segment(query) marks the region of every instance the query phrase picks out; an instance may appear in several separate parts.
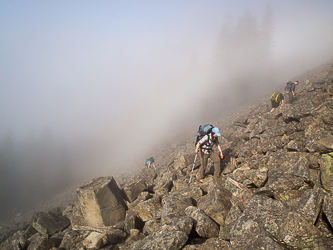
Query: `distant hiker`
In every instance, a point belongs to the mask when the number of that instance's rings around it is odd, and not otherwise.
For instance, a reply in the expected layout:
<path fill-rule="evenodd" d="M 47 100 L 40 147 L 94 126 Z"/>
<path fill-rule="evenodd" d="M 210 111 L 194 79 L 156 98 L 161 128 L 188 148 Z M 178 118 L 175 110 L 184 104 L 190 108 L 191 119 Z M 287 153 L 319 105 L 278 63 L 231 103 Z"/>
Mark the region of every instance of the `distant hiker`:
<path fill-rule="evenodd" d="M 278 107 L 280 105 L 280 101 L 283 105 L 284 103 L 284 97 L 282 93 L 278 92 L 274 92 L 270 99 L 271 101 L 272 108 L 270 112 L 274 111 L 274 109 Z"/>
<path fill-rule="evenodd" d="M 155 158 L 151 157 L 147 159 L 146 158 L 145 165 L 146 166 L 149 168 L 150 168 L 151 164 L 156 172 L 156 168 L 154 163 L 154 159 Z"/>
<path fill-rule="evenodd" d="M 218 128 L 208 124 L 199 127 L 197 142 L 195 152 L 198 153 L 200 149 L 201 165 L 199 169 L 199 182 L 203 182 L 203 180 L 207 164 L 209 157 L 214 163 L 214 176 L 219 177 L 220 171 L 220 160 L 223 159 L 223 155 L 221 147 L 218 140 L 218 136 L 221 136 L 220 132 Z M 218 153 L 212 148 L 215 144 L 220 152 Z"/>
<path fill-rule="evenodd" d="M 295 92 L 296 85 L 300 84 L 299 83 L 298 79 L 297 81 L 293 82 L 292 81 L 288 81 L 285 88 L 286 98 L 286 103 L 292 103 L 293 99 L 295 96 L 296 95 Z"/>

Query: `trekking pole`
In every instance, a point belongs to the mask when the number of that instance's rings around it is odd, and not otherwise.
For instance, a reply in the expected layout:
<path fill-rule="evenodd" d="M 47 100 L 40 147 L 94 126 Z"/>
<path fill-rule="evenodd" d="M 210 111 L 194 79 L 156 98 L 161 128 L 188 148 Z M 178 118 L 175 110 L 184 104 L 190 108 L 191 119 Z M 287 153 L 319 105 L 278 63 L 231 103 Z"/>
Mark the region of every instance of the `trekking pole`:
<path fill-rule="evenodd" d="M 193 165 L 190 177 L 189 182 L 190 185 L 192 175 L 194 168 L 197 157 L 198 153 L 196 153 Z"/>

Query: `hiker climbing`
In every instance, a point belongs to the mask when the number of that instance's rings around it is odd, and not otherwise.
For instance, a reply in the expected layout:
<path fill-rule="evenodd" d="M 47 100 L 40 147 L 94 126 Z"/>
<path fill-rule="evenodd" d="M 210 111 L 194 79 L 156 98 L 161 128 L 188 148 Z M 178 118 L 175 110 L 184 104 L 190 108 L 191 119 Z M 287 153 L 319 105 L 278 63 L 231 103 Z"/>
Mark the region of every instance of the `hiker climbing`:
<path fill-rule="evenodd" d="M 298 80 L 294 82 L 290 81 L 288 81 L 285 88 L 286 98 L 286 103 L 290 103 L 291 104 L 293 100 L 296 95 L 295 90 L 297 84 L 298 86 L 299 82 Z"/>
<path fill-rule="evenodd" d="M 155 158 L 151 157 L 147 159 L 146 158 L 145 165 L 146 166 L 149 168 L 150 168 L 151 164 L 156 172 L 156 168 L 154 163 L 154 159 Z"/>
<path fill-rule="evenodd" d="M 221 136 L 220 132 L 218 128 L 208 124 L 199 127 L 195 152 L 198 153 L 200 149 L 201 165 L 199 169 L 199 173 L 198 180 L 199 182 L 203 182 L 204 177 L 207 164 L 209 157 L 214 163 L 214 176 L 219 177 L 220 171 L 220 162 L 223 157 L 221 146 L 219 145 L 218 136 Z M 215 144 L 218 149 L 219 153 L 212 149 Z"/>
<path fill-rule="evenodd" d="M 278 92 L 274 92 L 270 99 L 272 107 L 271 111 L 270 112 L 274 111 L 276 107 L 277 108 L 280 104 L 280 101 L 283 105 L 284 103 L 284 97 L 282 93 Z"/>

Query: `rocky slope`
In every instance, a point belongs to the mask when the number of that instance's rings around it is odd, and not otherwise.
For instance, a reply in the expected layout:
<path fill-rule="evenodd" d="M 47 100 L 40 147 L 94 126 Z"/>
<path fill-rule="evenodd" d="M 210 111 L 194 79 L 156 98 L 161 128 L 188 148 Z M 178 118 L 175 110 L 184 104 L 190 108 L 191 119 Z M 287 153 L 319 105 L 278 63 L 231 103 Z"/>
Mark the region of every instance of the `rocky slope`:
<path fill-rule="evenodd" d="M 296 90 L 297 96 L 293 103 L 282 105 L 270 114 L 269 95 L 236 113 L 223 122 L 217 121 L 214 125 L 218 126 L 222 134 L 221 142 L 225 157 L 222 161 L 221 178 L 212 177 L 212 164 L 209 164 L 204 182 L 189 182 L 194 161 L 194 141 L 195 133 L 183 136 L 176 142 L 156 150 L 153 154 L 158 164 L 157 174 L 151 169 L 142 169 L 134 176 L 128 176 L 121 178 L 103 177 L 94 179 L 78 189 L 78 198 L 64 208 L 53 208 L 48 211 L 37 213 L 32 220 L 20 224 L 13 235 L 3 234 L 0 249 L 178 249 L 333 249 L 333 158 L 333 98 L 333 68 L 331 63 L 298 77 L 300 82 Z M 195 181 L 200 163 L 196 161 L 191 179 Z"/>

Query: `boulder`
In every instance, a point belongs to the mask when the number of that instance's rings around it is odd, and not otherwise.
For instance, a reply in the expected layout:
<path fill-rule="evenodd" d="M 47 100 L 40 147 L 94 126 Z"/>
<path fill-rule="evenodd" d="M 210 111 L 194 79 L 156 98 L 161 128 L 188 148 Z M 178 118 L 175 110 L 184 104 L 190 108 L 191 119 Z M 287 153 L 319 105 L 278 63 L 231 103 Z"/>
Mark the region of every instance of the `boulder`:
<path fill-rule="evenodd" d="M 333 152 L 333 136 L 329 136 L 324 138 L 323 138 L 316 142 L 315 145 L 316 151 L 321 153 L 323 154 Z"/>
<path fill-rule="evenodd" d="M 142 230 L 144 223 L 137 215 L 132 209 L 130 209 L 126 212 L 126 216 L 124 222 L 124 230 L 129 234 L 131 229 L 137 229 Z"/>
<path fill-rule="evenodd" d="M 166 189 L 166 192 L 170 192 L 170 189 L 171 191 L 173 181 L 177 179 L 177 175 L 176 175 L 175 171 L 167 171 L 160 176 L 158 176 L 155 182 L 155 185 L 153 189 L 155 193 L 158 190 L 162 189 Z"/>
<path fill-rule="evenodd" d="M 333 196 L 332 192 L 328 192 L 325 197 L 324 199 L 323 206 L 323 211 L 325 215 L 331 226 L 332 228 L 333 226 Z"/>
<path fill-rule="evenodd" d="M 168 222 L 165 224 L 175 229 L 176 230 L 185 232 L 188 235 L 190 235 L 193 225 L 193 219 L 187 216 L 178 216 L 180 217 L 175 217 L 173 218 Z"/>
<path fill-rule="evenodd" d="M 233 206 L 228 213 L 225 220 L 224 225 L 220 227 L 219 238 L 225 239 L 226 240 L 230 240 L 230 231 L 236 222 L 239 217 L 241 216 L 242 212 L 238 206 Z"/>
<path fill-rule="evenodd" d="M 69 218 L 72 228 L 78 228 L 84 226 L 86 226 L 86 221 L 83 216 L 81 211 L 80 204 L 78 203 L 74 204 L 70 204 L 65 208 L 63 212 L 63 216 Z"/>
<path fill-rule="evenodd" d="M 20 231 L 16 232 L 8 238 L 2 242 L 0 244 L 0 248 L 1 250 L 26 249 L 28 245 L 27 239 L 25 237 L 23 242 L 20 240 L 24 234 L 24 232 L 23 231 Z M 36 233 L 36 235 L 40 236 L 40 234 Z"/>
<path fill-rule="evenodd" d="M 230 191 L 226 189 L 222 186 L 217 186 L 219 187 L 214 188 L 210 193 L 202 197 L 198 200 L 197 207 L 200 209 L 217 223 L 220 225 L 224 225 L 224 222 L 227 214 L 232 206 L 231 199 L 232 195 Z"/>
<path fill-rule="evenodd" d="M 157 174 L 153 168 L 143 168 L 136 178 L 139 179 L 144 180 L 148 188 L 154 184 L 154 180 L 156 179 L 157 175 Z"/>
<path fill-rule="evenodd" d="M 238 168 L 233 171 L 233 179 L 238 182 L 245 184 L 246 182 L 251 184 L 253 186 L 258 187 L 262 187 L 265 183 L 267 179 L 267 174 L 268 170 L 265 166 L 259 169 L 252 169 L 247 165 L 249 164 L 244 164 Z"/>
<path fill-rule="evenodd" d="M 144 180 L 140 179 L 136 181 L 134 181 L 128 184 L 123 187 L 123 191 L 125 195 L 125 196 L 130 203 L 133 202 L 146 187 L 146 183 Z"/>
<path fill-rule="evenodd" d="M 83 246 L 87 249 L 99 249 L 105 245 L 107 244 L 107 238 L 106 234 L 102 233 L 95 232 L 91 232 L 82 242 Z"/>
<path fill-rule="evenodd" d="M 300 214 L 306 219 L 314 225 L 316 221 L 320 212 L 323 199 L 324 195 L 323 191 L 320 189 L 308 189 L 310 190 L 306 190 L 301 198 L 296 212 Z"/>
<path fill-rule="evenodd" d="M 286 145 L 286 149 L 289 151 L 305 151 L 305 146 L 303 142 L 299 140 L 292 140 Z"/>
<path fill-rule="evenodd" d="M 161 208 L 161 203 L 159 197 L 156 197 L 143 201 L 137 204 L 136 206 L 132 207 L 133 210 L 140 219 L 144 222 L 149 220 L 154 219 L 155 211 Z"/>
<path fill-rule="evenodd" d="M 249 244 L 247 244 L 245 249 L 247 250 L 254 249 L 276 250 L 285 250 L 289 249 L 285 247 L 282 243 L 271 237 L 272 236 L 266 233 L 262 233 L 257 235 L 250 240 Z"/>
<path fill-rule="evenodd" d="M 193 206 L 190 206 L 185 209 L 185 213 L 187 216 L 192 218 L 194 223 L 194 228 L 198 235 L 203 238 L 207 238 L 218 237 L 218 235 L 219 229 L 216 223 L 207 215 L 201 210 Z"/>
<path fill-rule="evenodd" d="M 257 138 L 252 138 L 251 140 L 247 141 L 241 146 L 237 148 L 237 152 L 239 157 L 251 157 L 252 155 L 261 154 L 262 154 L 262 146 L 261 141 Z"/>
<path fill-rule="evenodd" d="M 242 184 L 237 182 L 231 178 L 228 177 L 225 183 L 225 188 L 231 192 L 232 194 L 231 202 L 233 206 L 237 206 L 243 211 L 244 211 L 246 206 L 250 200 L 251 200 L 254 195 L 247 187 Z"/>
<path fill-rule="evenodd" d="M 63 216 L 58 216 L 58 215 L 54 213 L 49 211 L 50 212 L 41 212 L 36 214 L 33 223 L 32 221 L 32 225 L 35 229 L 38 232 L 46 237 L 51 236 L 57 232 L 62 231 L 68 227 L 70 226 L 70 220 L 67 218 Z"/>
<path fill-rule="evenodd" d="M 256 195 L 251 200 L 247 205 L 245 210 L 242 214 L 237 220 L 230 232 L 230 241 L 232 245 L 235 249 L 248 249 L 246 248 L 257 236 L 260 237 L 269 235 L 272 239 L 278 237 L 278 231 L 283 221 L 287 214 L 287 211 L 284 205 L 280 202 L 270 198 L 266 196 Z"/>
<path fill-rule="evenodd" d="M 322 156 L 320 160 L 319 160 L 321 176 L 321 181 L 323 188 L 329 191 L 333 191 L 333 151 L 332 153 L 324 154 Z"/>
<path fill-rule="evenodd" d="M 284 152 L 280 151 L 282 152 L 277 152 L 271 153 L 269 159 L 267 163 L 268 173 L 268 180 L 266 185 L 271 186 L 276 186 L 275 190 L 280 189 L 294 189 L 298 188 L 303 185 L 303 178 L 286 174 L 291 168 L 295 166 L 295 165 L 300 159 L 307 155 L 307 153 L 299 152 Z M 283 181 L 287 184 L 280 183 L 285 179 L 289 179 L 290 175 L 290 180 L 294 180 L 298 182 L 294 185 L 290 183 L 288 184 L 288 180 Z M 289 188 L 285 188 L 286 184 L 290 186 Z"/>
<path fill-rule="evenodd" d="M 160 220 L 151 219 L 153 220 L 149 220 L 144 223 L 144 226 L 142 230 L 143 234 L 148 235 L 154 231 L 161 226 Z M 175 218 L 177 218 L 176 216 Z"/>
<path fill-rule="evenodd" d="M 157 249 L 170 250 L 176 250 L 180 249 L 184 246 L 188 239 L 188 237 L 186 233 L 182 231 L 178 231 L 167 225 L 164 225 L 153 232 L 142 240 L 138 241 L 131 245 L 130 250 L 138 250 L 136 249 L 145 250 L 153 250 Z"/>
<path fill-rule="evenodd" d="M 182 154 L 178 155 L 174 162 L 174 166 L 173 166 L 175 170 L 182 169 L 183 169 L 188 166 L 194 163 L 195 153 L 191 153 L 193 154 Z"/>
<path fill-rule="evenodd" d="M 203 190 L 199 187 L 201 186 L 193 185 L 189 186 L 187 185 L 183 187 L 185 188 L 181 188 L 177 190 L 173 190 L 172 193 L 171 191 L 167 197 L 162 199 L 162 204 L 163 202 L 163 200 L 168 199 L 173 196 L 184 196 L 192 199 L 195 201 L 196 201 L 201 197 L 203 196 Z"/>
<path fill-rule="evenodd" d="M 311 101 L 314 107 L 316 108 L 320 106 L 322 104 L 329 98 L 330 98 L 330 95 L 327 93 L 318 93 Z"/>
<path fill-rule="evenodd" d="M 174 195 L 169 197 L 168 197 L 162 201 L 162 206 L 163 204 L 162 211 L 161 224 L 163 225 L 171 221 L 172 218 L 180 216 L 185 216 L 185 209 L 189 206 L 193 205 L 192 199 L 189 197 L 184 196 L 180 195 Z"/>
<path fill-rule="evenodd" d="M 299 120 L 302 118 L 307 117 L 312 115 L 312 110 L 313 112 L 314 107 L 312 103 L 307 101 L 308 102 L 303 102 L 302 105 L 282 105 L 280 109 L 280 111 L 284 120 L 292 119 L 295 120 Z"/>
<path fill-rule="evenodd" d="M 297 177 L 301 177 L 305 182 L 309 182 L 309 162 L 306 156 L 301 158 L 300 158 L 298 162 L 288 170 L 287 169 L 286 173 Z"/>
<path fill-rule="evenodd" d="M 283 203 L 286 207 L 292 211 L 296 211 L 299 205 L 299 203 L 303 194 L 306 191 L 304 190 L 280 190 L 278 191 L 274 191 L 273 193 L 273 197 L 277 200 Z"/>
<path fill-rule="evenodd" d="M 59 247 L 59 249 L 72 249 L 76 248 L 77 244 L 78 244 L 84 240 L 90 233 L 89 231 L 77 231 L 71 230 L 67 232 L 66 232 L 63 238 Z"/>
<path fill-rule="evenodd" d="M 129 203 L 127 202 L 126 204 L 128 208 L 134 207 L 135 206 L 141 202 L 146 200 L 150 198 L 151 198 L 151 194 L 149 192 L 145 191 L 143 192 L 141 192 L 135 200 L 136 201 L 131 202 L 133 203 Z"/>
<path fill-rule="evenodd" d="M 116 244 L 124 241 L 127 236 L 126 232 L 122 231 L 124 230 L 116 229 L 110 229 L 106 230 L 103 230 L 102 233 L 103 235 L 104 233 L 107 239 L 107 244 Z M 137 230 L 136 228 L 135 230 Z"/>
<path fill-rule="evenodd" d="M 83 216 L 85 220 L 89 226 L 97 227 L 110 226 L 115 225 L 116 223 L 125 219 L 126 211 L 126 206 L 123 200 L 123 197 L 119 188 L 116 182 L 113 177 L 100 177 L 92 180 L 88 183 L 82 186 L 77 189 L 78 198 L 80 202 L 81 211 Z"/>
<path fill-rule="evenodd" d="M 267 185 L 271 190 L 279 192 L 287 190 L 297 190 L 304 186 L 305 184 L 302 178 L 286 174 L 285 175 L 277 178 L 271 178 L 267 184 Z"/>
<path fill-rule="evenodd" d="M 37 236 L 33 238 L 30 243 L 27 249 L 27 250 L 44 249 L 49 249 L 55 246 L 54 242 L 49 239 L 38 234 L 35 235 Z"/>
<path fill-rule="evenodd" d="M 278 121 L 274 119 L 264 119 L 258 122 L 258 130 L 260 134 L 261 134 L 266 131 L 272 128 L 272 127 L 276 127 L 278 125 Z"/>
<path fill-rule="evenodd" d="M 315 241 L 322 237 L 321 231 L 310 222 L 306 220 L 303 215 L 295 212 L 289 212 L 287 215 L 283 216 L 283 223 L 279 226 L 278 230 L 278 234 L 277 238 L 282 241 L 291 248 L 300 249 L 309 249 L 314 248 Z"/>
<path fill-rule="evenodd" d="M 271 152 L 275 152 L 283 148 L 283 142 L 281 138 L 282 138 L 281 136 L 273 137 L 268 137 L 270 136 L 264 137 L 266 136 L 261 136 L 260 138 L 261 148 L 263 153 Z"/>

